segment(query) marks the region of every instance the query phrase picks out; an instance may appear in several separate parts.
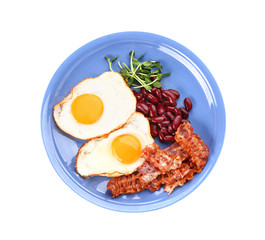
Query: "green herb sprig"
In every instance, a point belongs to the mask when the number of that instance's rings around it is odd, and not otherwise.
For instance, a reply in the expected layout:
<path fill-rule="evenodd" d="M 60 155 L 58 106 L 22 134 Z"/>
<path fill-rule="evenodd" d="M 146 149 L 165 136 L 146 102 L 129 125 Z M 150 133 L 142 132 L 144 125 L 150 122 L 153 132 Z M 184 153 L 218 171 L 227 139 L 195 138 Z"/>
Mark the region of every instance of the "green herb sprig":
<path fill-rule="evenodd" d="M 105 56 L 105 58 L 109 63 L 109 67 L 112 72 L 113 70 L 111 64 L 112 66 L 112 62 L 113 62 L 119 57 L 116 56 L 112 59 L 108 58 L 110 57 Z"/>
<path fill-rule="evenodd" d="M 120 73 L 124 78 L 128 85 L 128 86 L 132 86 L 134 88 L 140 88 L 144 87 L 147 90 L 151 90 L 152 87 L 160 88 L 161 86 L 161 79 L 164 75 L 164 77 L 170 76 L 171 72 L 163 74 L 162 72 L 163 68 L 159 61 L 145 61 L 141 62 L 140 59 L 144 58 L 144 54 L 137 58 L 135 58 L 135 51 L 133 50 L 129 53 L 130 59 L 130 64 L 129 66 L 123 62 L 122 63 L 118 62 L 118 64 L 120 68 Z M 110 70 L 113 71 L 112 67 L 112 63 L 118 58 L 114 56 L 113 60 L 106 56 L 105 58 L 109 63 Z"/>

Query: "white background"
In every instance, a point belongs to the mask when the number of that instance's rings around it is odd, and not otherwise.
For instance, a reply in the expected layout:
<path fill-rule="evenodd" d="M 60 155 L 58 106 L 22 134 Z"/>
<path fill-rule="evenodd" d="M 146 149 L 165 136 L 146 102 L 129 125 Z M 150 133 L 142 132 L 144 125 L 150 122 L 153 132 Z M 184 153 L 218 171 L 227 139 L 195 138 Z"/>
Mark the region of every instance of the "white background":
<path fill-rule="evenodd" d="M 0 97 L 1 115 L 0 134 L 1 138 L 0 209 L 1 228 L 0 239 L 146 239 L 265 239 L 264 227 L 265 223 L 264 171 L 265 167 L 264 147 L 264 114 L 265 24 L 265 8 L 262 1 L 166 1 L 136 1 L 31 1 L 1 1 L 0 8 L 1 40 L 0 49 Z M 94 205 L 80 197 L 64 184 L 50 164 L 42 142 L 40 127 L 40 115 L 43 96 L 51 78 L 61 63 L 74 51 L 91 40 L 107 34 L 129 30 L 150 32 L 160 34 L 175 40 L 193 51 L 208 67 L 218 83 L 224 99 L 227 117 L 227 124 L 225 142 L 216 166 L 199 188 L 178 203 L 157 211 L 136 214 L 122 213 L 107 210 Z"/>

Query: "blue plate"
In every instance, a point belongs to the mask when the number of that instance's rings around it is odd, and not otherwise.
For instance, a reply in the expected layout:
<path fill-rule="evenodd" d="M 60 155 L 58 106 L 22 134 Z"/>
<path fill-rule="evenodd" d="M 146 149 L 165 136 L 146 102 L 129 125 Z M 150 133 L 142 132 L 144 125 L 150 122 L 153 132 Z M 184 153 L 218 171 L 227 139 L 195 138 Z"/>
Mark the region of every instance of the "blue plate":
<path fill-rule="evenodd" d="M 76 51 L 65 60 L 56 72 L 49 84 L 44 97 L 41 113 L 41 128 L 43 140 L 48 156 L 55 170 L 65 183 L 78 194 L 87 200 L 95 204 L 108 209 L 125 212 L 141 212 L 155 210 L 172 204 L 185 197 L 198 187 L 212 170 L 218 158 L 223 144 L 225 132 L 225 109 L 220 91 L 213 77 L 201 60 L 185 47 L 174 41 L 158 35 L 142 32 L 122 32 L 105 36 L 88 43 Z M 190 181 L 183 186 L 176 188 L 170 196 L 161 189 L 155 192 L 145 191 L 135 194 L 120 196 L 114 199 L 106 187 L 109 177 L 93 177 L 83 178 L 75 172 L 75 157 L 79 148 L 85 141 L 74 138 L 61 131 L 56 125 L 53 119 L 53 107 L 70 93 L 71 89 L 82 80 L 89 77 L 95 77 L 110 69 L 104 57 L 108 56 L 112 57 L 117 56 L 120 61 L 128 62 L 130 50 L 135 50 L 136 56 L 146 53 L 144 59 L 159 60 L 164 67 L 163 72 L 171 72 L 171 76 L 164 78 L 161 82 L 165 89 L 172 88 L 178 90 L 182 96 L 178 100 L 178 106 L 183 105 L 184 97 L 189 97 L 193 104 L 189 119 L 194 127 L 194 131 L 199 134 L 209 147 L 210 154 L 205 168 Z M 114 61 L 114 70 L 120 70 Z M 156 139 L 156 143 L 165 148 L 165 146 Z"/>

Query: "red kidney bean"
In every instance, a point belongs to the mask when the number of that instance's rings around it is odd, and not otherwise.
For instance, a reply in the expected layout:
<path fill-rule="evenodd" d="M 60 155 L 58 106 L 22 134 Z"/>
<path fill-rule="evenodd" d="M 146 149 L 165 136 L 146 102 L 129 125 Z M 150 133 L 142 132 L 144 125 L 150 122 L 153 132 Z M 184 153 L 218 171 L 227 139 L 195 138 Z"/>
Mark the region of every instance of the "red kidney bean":
<path fill-rule="evenodd" d="M 165 119 L 165 121 L 170 121 L 171 122 L 170 118 L 166 115 L 163 115 Z"/>
<path fill-rule="evenodd" d="M 170 98 L 169 97 L 169 101 L 171 105 L 172 106 L 176 106 L 177 104 L 176 99 Z"/>
<path fill-rule="evenodd" d="M 189 117 L 189 113 L 188 112 L 185 108 L 181 107 L 180 109 L 182 117 L 182 118 L 187 119 Z"/>
<path fill-rule="evenodd" d="M 147 115 L 149 112 L 149 107 L 146 103 L 142 102 L 138 102 L 140 103 L 137 103 L 136 107 L 138 111 L 144 114 L 145 115 Z"/>
<path fill-rule="evenodd" d="M 153 123 L 159 123 L 165 120 L 165 116 L 161 115 L 161 116 L 152 117 L 151 120 Z"/>
<path fill-rule="evenodd" d="M 144 96 L 140 93 L 136 92 L 135 94 L 137 101 L 140 101 L 143 97 Z"/>
<path fill-rule="evenodd" d="M 175 107 L 174 110 L 175 115 L 178 116 L 176 115 L 181 115 L 181 112 L 179 108 Z"/>
<path fill-rule="evenodd" d="M 158 130 L 158 137 L 161 142 L 165 141 L 164 140 L 164 136 L 161 132 L 161 130 Z"/>
<path fill-rule="evenodd" d="M 157 107 L 157 111 L 159 116 L 160 115 L 164 114 L 165 110 L 165 108 L 162 104 L 158 104 Z"/>
<path fill-rule="evenodd" d="M 137 96 L 135 95 L 139 93 L 138 92 L 134 90 L 132 90 L 134 95 Z"/>
<path fill-rule="evenodd" d="M 150 124 L 150 131 L 152 136 L 155 137 L 156 137 L 158 133 L 157 126 L 154 124 Z"/>
<path fill-rule="evenodd" d="M 157 88 L 156 87 L 151 87 L 153 88 L 149 91 L 153 94 L 154 94 Z"/>
<path fill-rule="evenodd" d="M 157 116 L 157 110 L 155 105 L 154 104 L 150 104 L 149 107 L 150 108 L 149 115 L 150 117 L 154 117 Z"/>
<path fill-rule="evenodd" d="M 171 105 L 169 101 L 168 100 L 164 100 L 162 103 L 165 107 Z"/>
<path fill-rule="evenodd" d="M 161 125 L 161 122 L 156 124 L 159 129 L 160 129 L 164 126 Z"/>
<path fill-rule="evenodd" d="M 175 132 L 172 126 L 172 123 L 168 125 L 168 132 L 172 134 L 173 133 Z"/>
<path fill-rule="evenodd" d="M 167 111 L 166 114 L 167 117 L 172 121 L 173 121 L 175 117 L 172 112 Z"/>
<path fill-rule="evenodd" d="M 166 121 L 163 121 L 159 123 L 161 127 L 165 127 L 169 125 L 170 123 L 170 121 L 168 120 L 164 120 Z"/>
<path fill-rule="evenodd" d="M 167 128 L 166 127 L 162 127 L 160 130 L 160 132 L 164 135 L 168 135 L 169 134 Z"/>
<path fill-rule="evenodd" d="M 187 111 L 190 111 L 192 108 L 192 103 L 190 99 L 189 98 L 185 98 L 184 101 L 185 107 Z"/>
<path fill-rule="evenodd" d="M 161 103 L 163 99 L 162 96 L 161 90 L 156 88 L 154 92 L 154 94 L 158 99 Z"/>
<path fill-rule="evenodd" d="M 148 101 L 149 100 L 154 104 L 158 104 L 159 102 L 158 98 L 153 95 L 154 94 L 148 93 L 147 96 Z"/>
<path fill-rule="evenodd" d="M 165 90 L 162 92 L 162 96 L 170 101 L 176 101 L 176 95 L 175 95 L 171 92 L 169 90 Z"/>
<path fill-rule="evenodd" d="M 180 115 L 176 116 L 172 123 L 172 126 L 174 130 L 177 130 L 181 122 L 181 118 L 182 119 Z"/>
<path fill-rule="evenodd" d="M 181 122 L 182 123 L 190 123 L 190 121 L 186 119 L 182 119 Z"/>
<path fill-rule="evenodd" d="M 161 103 L 165 106 L 175 106 L 178 104 L 175 102 L 173 103 L 167 100 L 166 100 Z"/>
<path fill-rule="evenodd" d="M 148 93 L 148 92 L 144 87 L 140 89 L 142 90 L 140 91 L 143 96 L 146 97 Z"/>
<path fill-rule="evenodd" d="M 166 111 L 168 111 L 174 113 L 174 111 L 175 107 L 173 106 L 165 106 Z"/>
<path fill-rule="evenodd" d="M 165 137 L 164 135 L 164 141 L 171 142 L 175 142 L 175 140 L 174 136 L 170 135 L 166 135 Z"/>
<path fill-rule="evenodd" d="M 152 76 L 150 79 L 153 81 L 158 77 L 156 76 Z"/>
<path fill-rule="evenodd" d="M 176 90 L 172 89 L 168 89 L 168 91 L 169 91 L 175 95 L 177 99 L 180 97 L 180 93 Z"/>

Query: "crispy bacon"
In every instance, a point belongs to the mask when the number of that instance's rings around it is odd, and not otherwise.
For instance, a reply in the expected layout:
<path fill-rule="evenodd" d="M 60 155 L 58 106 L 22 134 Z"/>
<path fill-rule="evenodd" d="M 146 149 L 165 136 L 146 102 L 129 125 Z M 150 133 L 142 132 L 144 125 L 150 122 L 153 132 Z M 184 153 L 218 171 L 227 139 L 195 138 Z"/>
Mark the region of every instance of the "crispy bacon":
<path fill-rule="evenodd" d="M 209 155 L 209 151 L 208 147 L 203 141 L 198 134 L 194 133 L 192 125 L 187 123 L 185 124 L 181 124 L 177 130 L 175 137 L 175 139 L 180 145 L 188 154 L 190 157 L 191 162 L 195 164 L 195 168 L 199 173 L 205 165 L 208 157 Z"/>
<path fill-rule="evenodd" d="M 188 165 L 184 165 L 179 168 L 183 171 L 181 172 L 182 178 L 175 178 L 175 181 L 171 182 L 165 183 L 164 188 L 169 194 L 178 186 L 182 186 L 188 180 L 192 180 L 194 173 L 198 173 L 202 170 L 206 163 L 209 155 L 209 150 L 207 145 L 203 141 L 198 134 L 194 133 L 192 125 L 187 123 L 185 124 L 181 124 L 177 130 L 175 137 L 176 140 L 180 145 L 187 153 L 189 157 Z"/>
<path fill-rule="evenodd" d="M 137 175 L 133 174 L 129 174 L 131 175 L 124 175 L 119 177 L 115 177 L 109 181 L 107 185 L 108 189 L 112 192 L 113 196 L 113 198 L 118 196 L 122 194 L 133 193 L 139 192 L 145 189 L 145 186 L 142 186 Z"/>
<path fill-rule="evenodd" d="M 176 133 L 176 142 L 170 146 L 164 149 L 160 149 L 158 145 L 154 143 L 146 147 L 140 156 L 145 159 L 144 163 L 139 167 L 135 173 L 118 177 L 111 179 L 107 185 L 108 189 L 112 192 L 114 198 L 121 194 L 134 193 L 147 189 L 154 191 L 159 190 L 163 184 L 163 189 L 170 194 L 177 186 L 181 186 L 188 180 L 192 179 L 195 172 L 200 172 L 205 165 L 209 154 L 208 148 L 197 134 L 193 133 L 193 127 L 188 123 L 181 124 Z"/>

